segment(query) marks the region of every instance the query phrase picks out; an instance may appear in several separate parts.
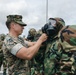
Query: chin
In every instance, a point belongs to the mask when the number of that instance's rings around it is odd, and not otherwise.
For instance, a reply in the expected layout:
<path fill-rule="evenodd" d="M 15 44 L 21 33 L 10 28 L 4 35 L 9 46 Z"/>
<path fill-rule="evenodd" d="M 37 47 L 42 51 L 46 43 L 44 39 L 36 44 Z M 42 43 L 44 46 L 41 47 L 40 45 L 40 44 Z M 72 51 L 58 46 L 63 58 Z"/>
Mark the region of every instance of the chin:
<path fill-rule="evenodd" d="M 19 33 L 20 36 L 22 33 Z"/>

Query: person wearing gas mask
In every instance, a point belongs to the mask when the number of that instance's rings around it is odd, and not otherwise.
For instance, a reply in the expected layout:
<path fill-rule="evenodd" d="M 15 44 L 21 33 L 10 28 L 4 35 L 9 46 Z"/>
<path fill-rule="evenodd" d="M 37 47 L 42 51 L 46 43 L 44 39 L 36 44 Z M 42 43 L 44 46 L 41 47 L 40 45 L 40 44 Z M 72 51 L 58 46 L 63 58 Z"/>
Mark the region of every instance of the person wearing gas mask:
<path fill-rule="evenodd" d="M 44 66 L 44 74 L 47 75 L 57 75 L 58 73 L 59 67 L 58 63 L 60 60 L 60 55 L 57 49 L 55 49 L 56 40 L 57 42 L 59 38 L 58 35 L 59 31 L 62 29 L 65 24 L 64 20 L 61 18 L 49 18 L 49 23 L 45 24 L 43 28 L 42 26 L 42 32 L 47 34 L 48 36 L 48 38 L 46 42 L 47 45 L 45 53 Z"/>
<path fill-rule="evenodd" d="M 59 22 L 58 26 L 59 25 L 62 24 L 63 26 L 63 27 L 58 28 L 60 29 L 60 30 L 57 35 L 57 33 L 54 33 L 58 31 L 54 30 L 57 28 L 52 26 L 51 26 L 45 25 L 43 28 L 43 32 L 44 32 L 49 36 L 48 39 L 49 41 L 47 42 L 48 44 L 47 45 L 46 51 L 45 54 L 45 59 L 44 63 L 45 67 L 45 72 L 44 70 L 45 74 L 46 75 L 75 75 L 76 73 L 76 30 L 75 25 L 64 26 L 64 24 L 66 23 L 62 20 L 64 19 L 59 18 L 55 18 L 57 22 Z M 55 24 L 54 21 L 50 21 L 50 24 L 52 25 L 52 22 L 54 26 L 57 26 L 55 25 L 54 24 Z M 49 37 L 52 38 L 50 40 Z M 50 35 L 51 35 L 53 36 L 51 37 Z M 49 44 L 48 42 L 49 42 L 50 42 Z M 56 38 L 58 39 L 55 39 Z"/>
<path fill-rule="evenodd" d="M 37 29 L 31 28 L 28 32 L 27 40 L 29 41 L 33 41 L 35 36 L 36 36 L 37 31 L 35 30 Z"/>

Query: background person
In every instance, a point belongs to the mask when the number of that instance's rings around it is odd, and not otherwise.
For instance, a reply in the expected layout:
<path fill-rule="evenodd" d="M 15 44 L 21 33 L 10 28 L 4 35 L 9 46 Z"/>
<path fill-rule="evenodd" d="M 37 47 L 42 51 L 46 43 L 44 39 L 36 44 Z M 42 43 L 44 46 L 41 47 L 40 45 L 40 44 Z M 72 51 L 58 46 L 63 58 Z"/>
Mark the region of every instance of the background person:
<path fill-rule="evenodd" d="M 0 34 L 0 70 L 2 65 L 3 65 L 3 75 L 6 75 L 7 65 L 6 59 L 5 58 L 3 54 L 3 49 L 2 48 L 3 42 L 5 38 L 5 34 Z"/>

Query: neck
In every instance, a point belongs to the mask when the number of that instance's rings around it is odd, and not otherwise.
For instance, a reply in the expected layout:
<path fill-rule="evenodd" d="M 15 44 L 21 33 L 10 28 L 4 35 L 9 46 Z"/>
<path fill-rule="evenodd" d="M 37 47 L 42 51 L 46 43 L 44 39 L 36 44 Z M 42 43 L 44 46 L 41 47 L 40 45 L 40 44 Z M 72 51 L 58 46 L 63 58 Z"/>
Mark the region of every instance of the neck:
<path fill-rule="evenodd" d="M 13 32 L 9 32 L 9 35 L 13 37 L 17 38 L 19 35 Z"/>

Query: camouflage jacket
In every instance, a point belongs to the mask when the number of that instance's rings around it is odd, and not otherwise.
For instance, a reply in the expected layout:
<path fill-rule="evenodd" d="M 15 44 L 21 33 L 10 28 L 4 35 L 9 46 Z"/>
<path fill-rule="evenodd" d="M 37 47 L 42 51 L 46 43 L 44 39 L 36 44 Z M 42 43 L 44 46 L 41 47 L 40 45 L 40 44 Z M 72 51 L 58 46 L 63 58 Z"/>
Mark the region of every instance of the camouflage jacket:
<path fill-rule="evenodd" d="M 56 41 L 58 40 L 58 37 L 56 37 L 53 39 L 48 43 L 47 44 L 46 52 L 45 53 L 44 66 L 45 67 L 44 71 L 45 75 L 49 75 L 56 74 L 58 72 L 59 68 L 58 63 L 60 60 L 61 56 L 59 55 L 61 55 L 60 50 L 59 52 L 57 48 L 56 47 L 56 43 L 57 45 Z"/>
<path fill-rule="evenodd" d="M 30 71 L 29 73 L 29 61 L 28 60 L 24 60 L 19 58 L 12 54 L 11 53 L 10 51 L 12 47 L 16 45 L 17 43 L 21 43 L 22 45 L 26 47 L 26 45 L 24 41 L 21 37 L 18 37 L 16 40 L 15 38 L 10 36 L 11 35 L 6 35 L 6 37 L 4 41 L 3 48 L 3 52 L 8 64 L 8 75 L 29 75 Z"/>
<path fill-rule="evenodd" d="M 2 48 L 3 42 L 4 41 L 0 41 L 0 69 L 1 67 L 2 66 L 4 57 Z"/>
<path fill-rule="evenodd" d="M 76 46 L 73 46 L 64 41 L 63 43 L 61 42 L 59 43 L 62 48 L 61 58 L 59 62 L 60 66 L 60 68 L 59 73 L 69 75 L 73 75 L 75 73 L 76 69 L 76 63 L 75 65 L 76 62 L 74 58 L 74 52 L 76 52 Z M 58 47 L 59 47 L 59 46 L 58 45 Z"/>
<path fill-rule="evenodd" d="M 67 41 L 62 42 L 60 36 L 60 32 L 58 36 L 59 39 L 53 41 L 47 44 L 46 52 L 45 55 L 45 59 L 44 63 L 45 67 L 45 75 L 53 75 L 51 74 L 55 75 L 54 74 L 62 75 L 66 74 L 64 75 L 74 75 L 75 72 L 76 74 L 76 66 L 75 62 L 76 64 L 76 59 L 74 59 L 74 52 L 76 52 L 76 46 L 74 45 L 75 46 L 68 44 L 70 43 L 65 42 Z M 73 26 L 72 27 L 73 29 Z"/>
<path fill-rule="evenodd" d="M 41 44 L 43 45 L 40 47 L 38 52 L 35 56 L 31 61 L 31 75 L 43 75 L 44 73 L 44 56 L 46 47 L 45 44 Z M 35 37 L 34 35 L 34 39 L 31 41 L 37 41 L 41 34 L 39 33 L 37 33 Z"/>
<path fill-rule="evenodd" d="M 71 42 L 75 42 L 74 45 L 70 43 L 70 41 L 68 41 L 64 39 L 63 41 L 61 40 L 61 36 L 59 40 L 59 42 L 62 48 L 64 50 L 62 51 L 62 56 L 60 61 L 60 72 L 61 74 L 72 75 L 76 74 L 76 45 L 75 44 L 76 42 L 75 40 Z M 66 33 L 68 33 L 68 37 L 67 38 L 68 38 L 68 40 L 71 38 L 74 38 L 70 34 L 72 34 L 72 32 L 74 32 L 74 30 L 73 29 L 76 29 L 76 26 L 75 25 L 69 26 L 70 28 L 68 28 L 66 29 L 67 32 Z M 65 35 L 62 36 L 65 38 Z M 59 36 L 60 36 L 60 33 L 59 33 Z M 73 28 L 72 30 L 71 28 Z M 70 33 L 68 33 L 69 31 Z M 74 36 L 75 34 L 73 34 Z M 67 35 L 66 36 L 67 36 Z M 70 37 L 70 38 L 69 37 Z"/>

